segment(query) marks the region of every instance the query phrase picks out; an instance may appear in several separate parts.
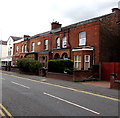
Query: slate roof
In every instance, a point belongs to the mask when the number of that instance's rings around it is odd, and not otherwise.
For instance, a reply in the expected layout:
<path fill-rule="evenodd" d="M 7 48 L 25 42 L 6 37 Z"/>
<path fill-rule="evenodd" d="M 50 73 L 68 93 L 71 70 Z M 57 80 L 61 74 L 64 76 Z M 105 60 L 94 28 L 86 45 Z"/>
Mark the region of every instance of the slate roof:
<path fill-rule="evenodd" d="M 111 13 L 106 15 L 105 15 L 93 18 L 83 21 L 73 24 L 72 24 L 68 26 L 63 27 L 62 29 L 65 30 L 67 29 L 76 27 L 82 25 L 94 22 L 99 21 L 105 18 L 107 18 L 115 13 Z"/>
<path fill-rule="evenodd" d="M 16 41 L 22 39 L 22 37 L 10 36 L 14 41 Z"/>
<path fill-rule="evenodd" d="M 2 41 L 1 39 L 0 44 L 5 45 L 7 45 L 7 41 Z"/>
<path fill-rule="evenodd" d="M 82 25 L 94 22 L 98 21 L 102 21 L 101 20 L 109 17 L 115 13 L 111 13 L 106 15 L 105 15 L 93 18 L 83 21 L 81 21 L 77 23 L 73 24 L 63 27 L 56 29 L 45 32 L 37 34 L 28 38 L 29 39 L 35 38 L 41 36 L 54 33 L 67 30 L 68 29 L 76 27 Z"/>

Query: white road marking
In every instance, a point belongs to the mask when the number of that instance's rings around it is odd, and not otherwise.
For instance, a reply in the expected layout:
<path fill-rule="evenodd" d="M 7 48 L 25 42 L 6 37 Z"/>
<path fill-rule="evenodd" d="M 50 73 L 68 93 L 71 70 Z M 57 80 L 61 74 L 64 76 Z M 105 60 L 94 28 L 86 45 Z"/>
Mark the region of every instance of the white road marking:
<path fill-rule="evenodd" d="M 55 98 L 59 100 L 67 103 L 75 106 L 83 109 L 93 113 L 99 115 L 100 113 L 93 110 L 87 108 L 83 106 L 81 106 L 72 102 L 66 100 L 56 96 L 49 94 L 45 92 L 42 94 L 44 94 L 51 97 Z"/>
<path fill-rule="evenodd" d="M 30 87 L 24 85 L 11 81 L 12 83 L 20 86 L 24 87 L 28 89 L 30 89 Z"/>

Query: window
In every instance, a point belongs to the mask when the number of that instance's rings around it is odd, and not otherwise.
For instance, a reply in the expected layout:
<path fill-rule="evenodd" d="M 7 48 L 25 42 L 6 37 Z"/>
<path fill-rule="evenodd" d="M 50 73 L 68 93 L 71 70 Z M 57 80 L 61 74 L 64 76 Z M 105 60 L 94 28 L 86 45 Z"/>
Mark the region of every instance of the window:
<path fill-rule="evenodd" d="M 62 42 L 62 48 L 66 48 L 67 46 L 67 38 L 65 37 L 63 37 Z"/>
<path fill-rule="evenodd" d="M 79 55 L 75 55 L 74 58 L 74 68 L 78 70 L 81 70 L 81 57 L 83 56 Z"/>
<path fill-rule="evenodd" d="M 90 55 L 85 55 L 84 58 L 84 70 L 88 70 L 90 67 Z"/>
<path fill-rule="evenodd" d="M 12 52 L 12 47 L 9 47 L 8 50 L 8 55 L 11 56 Z"/>
<path fill-rule="evenodd" d="M 22 52 L 24 52 L 24 45 L 22 45 Z"/>
<path fill-rule="evenodd" d="M 84 45 L 86 45 L 86 32 L 80 32 L 79 35 L 79 46 Z"/>
<path fill-rule="evenodd" d="M 11 45 L 11 40 L 9 40 L 9 45 Z"/>
<path fill-rule="evenodd" d="M 32 46 L 31 51 L 35 51 L 35 44 L 36 43 L 32 42 Z"/>
<path fill-rule="evenodd" d="M 9 56 L 11 56 L 11 50 L 9 50 L 8 53 Z"/>
<path fill-rule="evenodd" d="M 27 52 L 27 45 L 24 46 L 24 51 Z"/>
<path fill-rule="evenodd" d="M 40 45 L 41 44 L 40 40 L 37 44 L 38 45 Z"/>
<path fill-rule="evenodd" d="M 17 45 L 16 47 L 16 51 L 17 53 L 19 49 Z"/>
<path fill-rule="evenodd" d="M 47 50 L 48 50 L 48 40 L 44 40 L 44 49 Z"/>
<path fill-rule="evenodd" d="M 60 38 L 57 38 L 56 41 L 56 47 L 59 48 L 60 48 Z"/>

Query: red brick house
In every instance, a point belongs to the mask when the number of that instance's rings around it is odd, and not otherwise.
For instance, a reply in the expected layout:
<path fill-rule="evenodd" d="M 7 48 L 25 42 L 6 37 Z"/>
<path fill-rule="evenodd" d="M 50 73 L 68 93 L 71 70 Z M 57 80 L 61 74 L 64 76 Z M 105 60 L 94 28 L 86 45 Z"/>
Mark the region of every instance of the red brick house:
<path fill-rule="evenodd" d="M 103 61 L 112 62 L 120 61 L 120 45 L 119 47 L 120 41 L 120 23 L 119 25 L 120 19 L 120 9 L 116 8 L 112 8 L 112 13 L 95 18 L 80 22 L 64 27 L 60 27 L 63 25 L 59 24 L 59 22 L 55 22 L 51 23 L 51 30 L 47 32 L 41 33 L 30 37 L 26 37 L 25 36 L 24 41 L 17 43 L 14 44 L 14 53 L 13 57 L 14 63 L 16 62 L 16 58 L 21 58 L 26 57 L 33 58 L 42 62 L 46 68 L 47 66 L 48 60 L 53 59 L 64 59 L 68 58 L 74 60 L 74 66 L 75 70 L 90 70 L 88 69 L 92 67 L 92 65 L 100 65 Z"/>

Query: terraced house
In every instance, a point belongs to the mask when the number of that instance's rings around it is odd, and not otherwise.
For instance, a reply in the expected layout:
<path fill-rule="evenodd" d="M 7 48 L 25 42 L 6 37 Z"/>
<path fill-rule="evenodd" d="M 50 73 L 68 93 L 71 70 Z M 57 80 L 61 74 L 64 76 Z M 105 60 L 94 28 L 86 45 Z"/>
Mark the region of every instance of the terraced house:
<path fill-rule="evenodd" d="M 74 66 L 75 70 L 88 70 L 94 65 L 100 65 L 102 61 L 103 62 L 115 62 L 120 61 L 120 45 L 119 47 L 120 41 L 120 23 L 119 25 L 120 19 L 120 9 L 116 8 L 112 8 L 112 13 L 98 17 L 87 20 L 80 22 L 64 27 L 58 22 L 52 22 L 51 25 L 51 30 L 47 32 L 41 33 L 33 36 L 29 36 L 25 37 L 23 41 L 14 44 L 14 46 L 13 63 L 16 64 L 16 60 L 19 58 L 33 58 L 33 59 L 41 61 L 44 65 L 47 68 L 48 60 L 53 59 L 70 59 L 74 60 Z"/>

